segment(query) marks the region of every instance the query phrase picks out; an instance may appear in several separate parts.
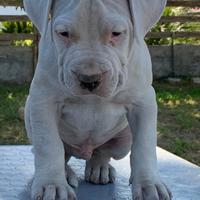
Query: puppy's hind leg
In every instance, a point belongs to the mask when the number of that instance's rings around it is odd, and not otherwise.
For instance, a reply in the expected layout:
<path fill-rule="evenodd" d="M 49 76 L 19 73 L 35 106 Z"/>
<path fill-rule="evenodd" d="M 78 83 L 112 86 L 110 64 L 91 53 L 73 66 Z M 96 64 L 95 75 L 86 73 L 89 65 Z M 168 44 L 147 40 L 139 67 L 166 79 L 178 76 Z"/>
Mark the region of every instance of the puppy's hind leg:
<path fill-rule="evenodd" d="M 112 139 L 95 150 L 93 154 L 91 159 L 88 161 L 86 161 L 85 174 L 85 180 L 92 183 L 97 184 L 104 184 L 113 183 L 115 180 L 116 172 L 114 168 L 109 164 L 111 158 L 118 159 L 116 160 L 121 159 L 127 155 L 130 150 L 132 141 L 131 136 L 130 128 L 126 127 L 125 129 L 121 131 Z"/>
<path fill-rule="evenodd" d="M 78 187 L 78 178 L 76 174 L 73 170 L 69 165 L 68 163 L 71 157 L 66 151 L 65 149 L 65 166 L 66 178 L 68 183 L 71 187 L 76 188 Z"/>
<path fill-rule="evenodd" d="M 101 155 L 101 153 L 96 151 L 95 153 L 94 151 L 92 158 L 88 161 L 86 161 L 85 174 L 85 179 L 88 183 L 89 182 L 96 184 L 107 184 L 110 182 L 114 182 L 115 180 L 115 175 L 116 173 L 114 168 L 109 164 L 110 158 L 105 156 Z"/>

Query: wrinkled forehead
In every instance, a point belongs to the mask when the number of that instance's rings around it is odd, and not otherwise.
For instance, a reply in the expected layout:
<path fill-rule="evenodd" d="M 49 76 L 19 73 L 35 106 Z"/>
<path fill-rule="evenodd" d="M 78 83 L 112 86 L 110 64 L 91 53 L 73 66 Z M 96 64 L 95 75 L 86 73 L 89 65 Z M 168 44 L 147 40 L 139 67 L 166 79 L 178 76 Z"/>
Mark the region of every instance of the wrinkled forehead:
<path fill-rule="evenodd" d="M 75 20 L 81 22 L 84 20 L 90 21 L 93 20 L 101 20 L 103 17 L 117 15 L 121 15 L 130 19 L 130 12 L 128 0 L 55 0 L 55 2 L 53 6 L 53 14 L 56 18 L 57 17 L 67 18 L 73 21 Z"/>

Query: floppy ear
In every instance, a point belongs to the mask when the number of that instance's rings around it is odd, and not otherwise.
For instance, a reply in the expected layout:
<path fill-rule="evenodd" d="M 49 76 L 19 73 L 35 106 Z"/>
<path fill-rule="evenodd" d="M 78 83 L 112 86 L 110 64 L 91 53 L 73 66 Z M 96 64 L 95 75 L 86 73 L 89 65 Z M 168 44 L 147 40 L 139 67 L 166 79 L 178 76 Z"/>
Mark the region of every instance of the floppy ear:
<path fill-rule="evenodd" d="M 144 37 L 147 33 L 160 18 L 165 7 L 167 0 L 129 0 L 130 8 L 134 24 L 135 34 L 136 32 L 136 37 L 141 38 L 139 39 L 144 38 Z"/>
<path fill-rule="evenodd" d="M 47 27 L 50 15 L 51 15 L 51 11 L 52 3 L 53 0 L 23 0 L 24 4 L 25 11 L 26 11 L 29 17 L 37 28 L 38 28 L 39 32 L 42 34 L 46 32 Z"/>

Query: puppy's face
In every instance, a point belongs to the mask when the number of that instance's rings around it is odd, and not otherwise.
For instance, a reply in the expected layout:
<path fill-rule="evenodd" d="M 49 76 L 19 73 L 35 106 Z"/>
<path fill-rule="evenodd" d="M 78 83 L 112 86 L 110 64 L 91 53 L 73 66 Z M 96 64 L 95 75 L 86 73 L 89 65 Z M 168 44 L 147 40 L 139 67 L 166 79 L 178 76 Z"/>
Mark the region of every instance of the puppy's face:
<path fill-rule="evenodd" d="M 129 57 L 133 36 L 133 29 L 127 0 L 59 0 L 54 3 L 52 14 L 52 24 L 53 40 L 56 47 L 59 70 L 59 78 L 61 83 L 74 95 L 86 95 L 93 94 L 104 97 L 113 95 L 121 89 L 122 89 L 126 82 L 127 78 L 127 65 Z"/>

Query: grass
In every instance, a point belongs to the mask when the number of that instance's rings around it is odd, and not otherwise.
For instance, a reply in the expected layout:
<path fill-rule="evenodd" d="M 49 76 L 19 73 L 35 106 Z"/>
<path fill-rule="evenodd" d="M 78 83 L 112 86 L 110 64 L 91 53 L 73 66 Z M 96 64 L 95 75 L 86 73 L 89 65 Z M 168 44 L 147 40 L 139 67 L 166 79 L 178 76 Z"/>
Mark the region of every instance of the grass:
<path fill-rule="evenodd" d="M 193 85 L 188 82 L 183 82 L 180 84 L 169 84 L 164 82 L 162 83 L 155 83 L 154 85 L 156 89 L 157 95 L 157 100 L 159 108 L 158 117 L 158 145 L 165 149 L 194 163 L 200 165 L 200 87 L 196 85 Z"/>
<path fill-rule="evenodd" d="M 186 81 L 179 84 L 171 84 L 163 82 L 155 82 L 154 84 L 157 94 L 157 101 L 159 106 L 158 121 L 158 145 L 165 149 L 194 163 L 200 166 L 200 87 L 192 84 L 188 81 Z M 28 85 L 21 86 L 5 85 L 0 84 L 0 144 L 28 144 L 28 141 L 25 132 L 23 120 L 20 120 L 18 110 L 22 105 L 23 107 L 28 91 Z"/>
<path fill-rule="evenodd" d="M 27 144 L 28 142 L 25 132 L 23 120 L 20 120 L 18 110 L 21 106 L 24 106 L 25 101 L 28 91 L 28 86 L 26 85 L 23 86 L 5 85 L 0 84 L 0 144 Z"/>

